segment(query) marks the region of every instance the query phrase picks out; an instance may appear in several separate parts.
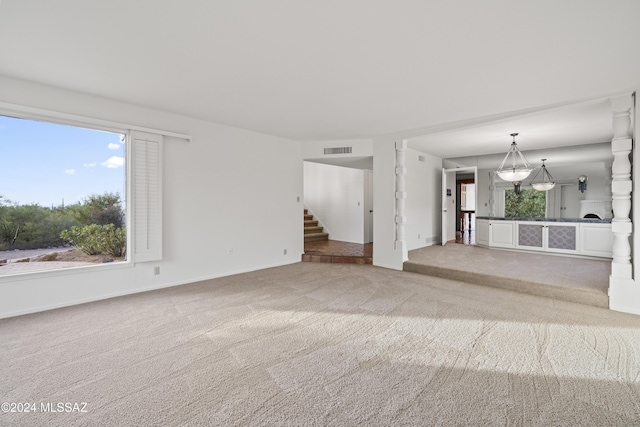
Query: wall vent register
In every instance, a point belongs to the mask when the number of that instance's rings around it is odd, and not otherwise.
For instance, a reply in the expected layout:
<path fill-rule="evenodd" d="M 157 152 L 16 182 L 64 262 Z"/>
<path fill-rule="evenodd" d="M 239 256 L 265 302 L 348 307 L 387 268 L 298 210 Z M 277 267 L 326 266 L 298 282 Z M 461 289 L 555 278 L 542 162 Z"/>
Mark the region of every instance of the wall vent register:
<path fill-rule="evenodd" d="M 325 155 L 336 154 L 351 154 L 352 152 L 352 147 L 334 147 L 330 148 L 324 148 L 324 153 Z"/>

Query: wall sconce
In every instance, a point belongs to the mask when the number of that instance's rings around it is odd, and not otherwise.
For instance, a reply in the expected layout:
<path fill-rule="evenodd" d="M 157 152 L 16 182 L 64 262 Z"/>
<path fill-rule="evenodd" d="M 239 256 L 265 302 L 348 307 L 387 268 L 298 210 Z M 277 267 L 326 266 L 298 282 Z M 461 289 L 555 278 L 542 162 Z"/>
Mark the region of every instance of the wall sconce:
<path fill-rule="evenodd" d="M 521 186 L 522 182 L 520 181 L 516 181 L 518 182 L 514 182 L 514 192 L 516 195 L 520 195 L 521 193 Z"/>
<path fill-rule="evenodd" d="M 580 192 L 583 193 L 584 193 L 587 188 L 587 180 L 588 180 L 587 176 L 583 175 L 581 175 L 577 178 L 578 180 L 578 187 Z"/>

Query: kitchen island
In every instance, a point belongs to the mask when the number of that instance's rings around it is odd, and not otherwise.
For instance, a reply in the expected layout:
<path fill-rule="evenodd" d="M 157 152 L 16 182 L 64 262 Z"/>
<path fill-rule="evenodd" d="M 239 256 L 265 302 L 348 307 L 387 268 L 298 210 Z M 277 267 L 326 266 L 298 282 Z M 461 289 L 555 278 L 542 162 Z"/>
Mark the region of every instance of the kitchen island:
<path fill-rule="evenodd" d="M 494 248 L 511 249 L 576 255 L 588 257 L 611 258 L 612 254 L 613 235 L 611 231 L 611 219 L 585 218 L 521 218 L 477 216 L 476 221 L 476 245 Z"/>

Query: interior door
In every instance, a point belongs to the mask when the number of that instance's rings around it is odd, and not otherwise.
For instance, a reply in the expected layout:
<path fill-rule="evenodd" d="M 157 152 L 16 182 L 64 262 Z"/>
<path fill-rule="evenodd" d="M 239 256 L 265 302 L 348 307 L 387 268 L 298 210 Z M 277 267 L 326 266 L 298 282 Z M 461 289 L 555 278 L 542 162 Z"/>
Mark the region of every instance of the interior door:
<path fill-rule="evenodd" d="M 455 238 L 455 210 L 455 194 L 454 187 L 456 183 L 456 170 L 443 169 L 442 176 L 442 216 L 441 239 L 441 245 L 446 245 L 447 241 L 451 239 L 451 228 L 453 228 L 453 238 Z"/>

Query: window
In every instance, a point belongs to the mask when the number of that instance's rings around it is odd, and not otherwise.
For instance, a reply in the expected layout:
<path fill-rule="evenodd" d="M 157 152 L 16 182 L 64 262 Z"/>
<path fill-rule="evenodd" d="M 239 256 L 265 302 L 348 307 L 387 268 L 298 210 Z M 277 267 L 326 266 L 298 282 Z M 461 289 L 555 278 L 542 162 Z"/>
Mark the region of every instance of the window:
<path fill-rule="evenodd" d="M 124 133 L 116 133 L 0 115 L 0 150 L 2 157 L 0 172 L 0 260 L 8 261 L 0 265 L 0 275 L 54 269 L 59 267 L 122 261 L 126 260 L 126 180 L 125 167 L 126 137 Z M 18 261 L 38 264 L 11 265 Z"/>
<path fill-rule="evenodd" d="M 116 263 L 128 260 L 141 262 L 161 259 L 162 236 L 161 193 L 162 135 L 147 132 L 119 130 L 111 123 L 87 119 L 87 127 L 82 127 L 83 119 L 73 116 L 52 113 L 52 117 L 26 113 L 31 117 L 36 116 L 37 120 L 16 117 L 12 114 L 0 116 L 0 260 L 0 276 L 95 264 Z M 74 125 L 54 123 L 59 116 L 63 118 L 59 121 Z"/>
<path fill-rule="evenodd" d="M 504 216 L 507 217 L 532 218 L 546 217 L 546 192 L 537 191 L 531 188 L 523 188 L 518 196 L 513 189 L 505 189 L 505 199 Z"/>

